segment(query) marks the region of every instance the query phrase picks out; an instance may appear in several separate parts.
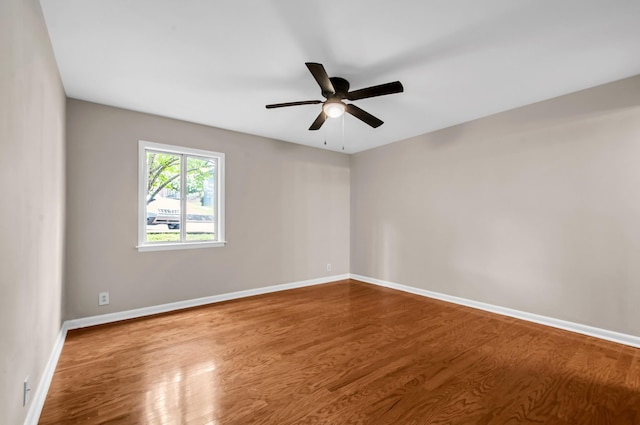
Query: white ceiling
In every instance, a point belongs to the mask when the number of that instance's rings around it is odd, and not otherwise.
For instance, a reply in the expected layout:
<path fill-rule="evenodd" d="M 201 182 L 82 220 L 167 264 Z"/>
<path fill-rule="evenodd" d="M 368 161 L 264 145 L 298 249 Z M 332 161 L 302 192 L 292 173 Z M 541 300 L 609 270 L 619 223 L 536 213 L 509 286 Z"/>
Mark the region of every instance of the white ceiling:
<path fill-rule="evenodd" d="M 352 153 L 640 73 L 640 0 L 340 0 L 308 1 L 296 0 L 40 0 L 67 96 L 301 144 L 342 151 L 344 122 L 344 152 Z M 399 80 L 404 84 L 404 93 L 354 101 L 357 105 L 386 122 L 375 130 L 351 116 L 330 120 L 318 131 L 307 130 L 322 108 L 319 104 L 267 110 L 265 104 L 324 98 L 304 62 L 321 62 L 330 75 L 346 78 L 354 89 Z"/>

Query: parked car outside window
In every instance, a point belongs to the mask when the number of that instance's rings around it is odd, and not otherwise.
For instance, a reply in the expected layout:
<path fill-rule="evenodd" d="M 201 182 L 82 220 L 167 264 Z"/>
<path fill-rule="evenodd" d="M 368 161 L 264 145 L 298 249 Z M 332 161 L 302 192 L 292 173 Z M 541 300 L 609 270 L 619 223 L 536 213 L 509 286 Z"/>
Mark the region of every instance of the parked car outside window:
<path fill-rule="evenodd" d="M 180 201 L 181 200 L 161 197 L 157 197 L 147 205 L 147 225 L 167 224 L 169 229 L 179 229 L 180 221 Z"/>

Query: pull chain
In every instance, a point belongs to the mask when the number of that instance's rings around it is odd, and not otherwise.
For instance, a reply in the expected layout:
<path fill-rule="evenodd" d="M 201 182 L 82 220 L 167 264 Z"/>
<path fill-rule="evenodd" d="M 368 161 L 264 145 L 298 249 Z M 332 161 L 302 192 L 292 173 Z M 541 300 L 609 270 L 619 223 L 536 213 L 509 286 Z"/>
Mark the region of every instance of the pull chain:
<path fill-rule="evenodd" d="M 342 148 L 343 152 L 345 148 L 344 144 L 345 146 L 345 116 L 343 113 L 342 118 Z"/>
<path fill-rule="evenodd" d="M 325 147 L 327 145 L 326 136 L 326 125 L 323 130 L 324 136 L 324 143 Z"/>

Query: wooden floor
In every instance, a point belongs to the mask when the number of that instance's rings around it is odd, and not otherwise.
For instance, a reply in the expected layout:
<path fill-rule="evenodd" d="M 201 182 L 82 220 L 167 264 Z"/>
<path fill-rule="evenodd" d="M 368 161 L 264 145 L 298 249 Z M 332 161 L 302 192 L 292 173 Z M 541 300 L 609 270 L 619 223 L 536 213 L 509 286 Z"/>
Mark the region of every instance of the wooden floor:
<path fill-rule="evenodd" d="M 640 424 L 640 350 L 518 320 L 349 280 L 221 303 L 158 316 L 69 332 L 41 415 L 40 424 L 243 424 L 556 424 Z"/>

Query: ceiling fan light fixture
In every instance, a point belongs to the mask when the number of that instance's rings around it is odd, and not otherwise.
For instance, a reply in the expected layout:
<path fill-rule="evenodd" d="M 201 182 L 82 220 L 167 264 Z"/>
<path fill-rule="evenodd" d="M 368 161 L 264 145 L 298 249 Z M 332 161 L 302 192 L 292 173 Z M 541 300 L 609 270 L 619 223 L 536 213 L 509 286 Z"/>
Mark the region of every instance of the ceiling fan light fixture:
<path fill-rule="evenodd" d="M 340 101 L 336 101 L 332 102 L 327 101 L 323 106 L 323 110 L 328 117 L 333 118 L 337 118 L 343 115 L 346 109 L 345 104 Z"/>

